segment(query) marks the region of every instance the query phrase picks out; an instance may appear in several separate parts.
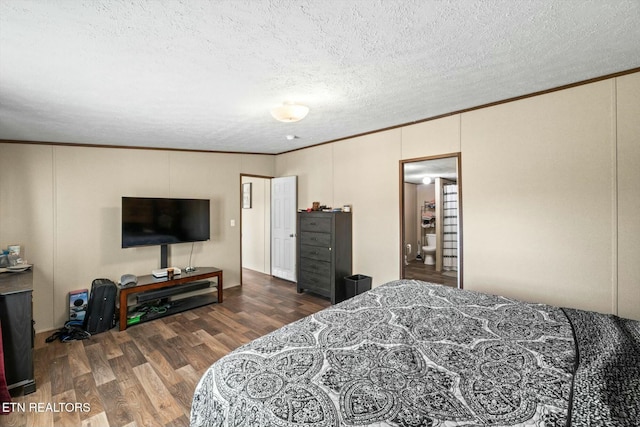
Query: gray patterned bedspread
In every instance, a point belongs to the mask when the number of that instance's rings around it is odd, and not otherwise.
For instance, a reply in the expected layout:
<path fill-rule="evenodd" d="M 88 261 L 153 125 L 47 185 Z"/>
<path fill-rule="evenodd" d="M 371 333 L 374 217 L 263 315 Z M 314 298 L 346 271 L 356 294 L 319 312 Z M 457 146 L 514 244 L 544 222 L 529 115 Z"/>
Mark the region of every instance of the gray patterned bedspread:
<path fill-rule="evenodd" d="M 386 284 L 289 325 L 245 345 L 221 359 L 205 372 L 195 391 L 191 414 L 191 426 L 301 426 L 314 427 L 337 426 L 507 426 L 640 426 L 640 323 L 600 314 L 521 302 L 507 298 L 454 289 L 418 281 L 402 280 Z"/>

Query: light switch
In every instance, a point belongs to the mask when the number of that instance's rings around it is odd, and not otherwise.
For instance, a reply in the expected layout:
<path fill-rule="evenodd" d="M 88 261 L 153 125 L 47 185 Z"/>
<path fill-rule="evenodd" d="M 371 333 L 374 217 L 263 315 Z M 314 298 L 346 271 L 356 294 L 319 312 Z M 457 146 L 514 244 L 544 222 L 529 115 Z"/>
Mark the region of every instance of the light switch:
<path fill-rule="evenodd" d="M 230 225 L 231 227 L 235 227 L 236 223 L 234 219 L 231 219 L 230 221 Z"/>

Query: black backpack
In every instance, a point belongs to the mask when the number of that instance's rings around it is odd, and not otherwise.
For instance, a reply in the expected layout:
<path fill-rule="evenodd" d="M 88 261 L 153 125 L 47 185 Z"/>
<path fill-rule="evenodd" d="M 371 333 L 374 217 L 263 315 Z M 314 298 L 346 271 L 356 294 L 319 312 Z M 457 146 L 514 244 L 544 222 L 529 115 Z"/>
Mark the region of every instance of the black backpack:
<path fill-rule="evenodd" d="M 87 310 L 83 326 L 85 331 L 93 335 L 99 333 L 106 331 L 114 327 L 116 323 L 116 307 L 117 287 L 114 282 L 108 279 L 96 279 L 92 281 Z"/>

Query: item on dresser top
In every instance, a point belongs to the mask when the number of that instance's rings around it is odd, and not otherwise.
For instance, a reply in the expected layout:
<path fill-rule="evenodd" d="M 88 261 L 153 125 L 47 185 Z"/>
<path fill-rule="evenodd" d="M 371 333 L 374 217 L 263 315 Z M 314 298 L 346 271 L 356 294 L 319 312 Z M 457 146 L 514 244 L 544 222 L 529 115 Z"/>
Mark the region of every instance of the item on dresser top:
<path fill-rule="evenodd" d="M 115 310 L 115 304 L 117 293 L 117 287 L 114 282 L 108 279 L 95 279 L 92 283 L 87 312 L 84 323 L 84 329 L 91 334 L 97 334 L 108 330 L 115 326 L 116 321 Z"/>
<path fill-rule="evenodd" d="M 26 262 L 22 260 L 21 255 L 21 247 L 18 245 L 10 245 L 7 250 L 8 254 L 7 255 L 9 266 L 16 266 L 21 264 L 25 264 Z"/>

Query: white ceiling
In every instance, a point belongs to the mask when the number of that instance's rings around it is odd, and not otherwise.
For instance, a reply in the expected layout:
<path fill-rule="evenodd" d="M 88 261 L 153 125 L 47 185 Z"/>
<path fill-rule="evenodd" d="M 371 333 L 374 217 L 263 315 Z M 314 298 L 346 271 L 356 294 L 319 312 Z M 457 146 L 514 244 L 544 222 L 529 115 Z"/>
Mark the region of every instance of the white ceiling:
<path fill-rule="evenodd" d="M 635 68 L 640 66 L 640 1 L 608 0 L 450 1 L 408 0 L 212 0 L 0 0 L 0 139 L 242 152 L 277 153 L 347 137 Z M 286 100 L 307 104 L 312 109 L 305 120 L 287 124 L 274 121 L 268 109 Z M 284 137 L 289 134 L 298 136 L 291 142 Z"/>

